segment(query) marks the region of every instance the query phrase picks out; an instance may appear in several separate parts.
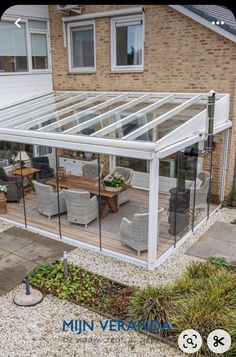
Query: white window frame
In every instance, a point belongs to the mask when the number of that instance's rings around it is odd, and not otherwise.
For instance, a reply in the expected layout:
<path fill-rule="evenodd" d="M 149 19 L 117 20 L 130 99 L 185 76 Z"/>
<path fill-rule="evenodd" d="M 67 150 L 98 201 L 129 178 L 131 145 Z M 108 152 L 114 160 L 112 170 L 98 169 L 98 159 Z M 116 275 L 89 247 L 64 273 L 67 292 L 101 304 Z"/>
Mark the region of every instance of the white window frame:
<path fill-rule="evenodd" d="M 111 71 L 120 72 L 124 72 L 143 71 L 144 69 L 144 14 L 139 14 L 141 15 L 126 16 L 111 18 L 110 26 L 111 36 Z M 140 65 L 127 65 L 121 66 L 116 64 L 116 24 L 119 23 L 123 23 L 128 25 L 133 23 L 136 21 L 142 21 L 142 64 Z"/>
<path fill-rule="evenodd" d="M 93 20 L 91 21 L 82 21 L 70 23 L 67 26 L 68 52 L 68 57 L 69 73 L 92 73 L 96 72 L 96 30 L 95 21 Z M 94 50 L 94 66 L 92 67 L 73 67 L 72 60 L 72 44 L 71 37 L 72 33 L 71 29 L 75 27 L 81 27 L 86 26 L 88 25 L 92 25 L 93 26 L 93 30 Z"/>
<path fill-rule="evenodd" d="M 50 41 L 49 22 L 47 19 L 43 19 L 39 18 L 35 19 L 36 18 L 21 18 L 20 22 L 18 23 L 24 23 L 25 24 L 26 34 L 26 45 L 27 67 L 27 71 L 19 72 L 0 72 L 0 76 L 17 75 L 25 75 L 41 73 L 51 73 L 51 48 Z M 33 33 L 46 34 L 47 36 L 47 48 L 48 64 L 48 68 L 46 69 L 32 69 L 32 65 L 31 44 L 31 39 L 30 34 Z M 46 22 L 47 26 L 47 29 L 43 30 L 31 29 L 29 29 L 28 20 L 41 21 Z M 9 17 L 4 17 L 0 20 L 2 21 L 11 22 L 15 22 L 16 20 L 15 18 Z"/>

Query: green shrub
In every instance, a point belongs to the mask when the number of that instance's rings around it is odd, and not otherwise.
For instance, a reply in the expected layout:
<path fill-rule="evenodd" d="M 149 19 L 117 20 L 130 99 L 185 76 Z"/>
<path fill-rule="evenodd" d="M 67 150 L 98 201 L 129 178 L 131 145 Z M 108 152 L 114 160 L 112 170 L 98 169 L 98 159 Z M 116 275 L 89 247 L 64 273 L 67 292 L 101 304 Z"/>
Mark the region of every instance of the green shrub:
<path fill-rule="evenodd" d="M 208 279 L 211 274 L 215 272 L 217 268 L 211 264 L 203 262 L 192 262 L 187 268 L 185 274 L 184 272 L 184 277 L 186 277 L 194 279 Z"/>
<path fill-rule="evenodd" d="M 82 303 L 88 301 L 93 302 L 93 298 L 96 294 L 97 290 L 97 287 L 104 285 L 104 279 L 95 274 L 86 271 L 81 269 L 74 264 L 68 264 L 68 278 L 64 280 L 64 267 L 62 262 L 51 263 L 47 263 L 39 265 L 35 268 L 32 275 L 30 279 L 30 283 L 37 286 L 41 287 L 49 293 L 55 293 L 60 298 L 69 298 L 74 297 L 77 301 Z"/>
<path fill-rule="evenodd" d="M 149 286 L 143 290 L 139 290 L 135 292 L 131 299 L 131 304 L 129 312 L 130 317 L 135 321 L 141 320 L 144 322 L 147 320 L 158 320 L 162 322 L 169 319 L 171 309 L 172 291 L 170 287 L 160 286 L 157 288 Z"/>
<path fill-rule="evenodd" d="M 213 257 L 209 257 L 208 262 L 211 264 L 215 265 L 217 267 L 223 267 L 228 268 L 230 266 L 226 259 L 223 257 L 217 257 L 211 256 Z"/>

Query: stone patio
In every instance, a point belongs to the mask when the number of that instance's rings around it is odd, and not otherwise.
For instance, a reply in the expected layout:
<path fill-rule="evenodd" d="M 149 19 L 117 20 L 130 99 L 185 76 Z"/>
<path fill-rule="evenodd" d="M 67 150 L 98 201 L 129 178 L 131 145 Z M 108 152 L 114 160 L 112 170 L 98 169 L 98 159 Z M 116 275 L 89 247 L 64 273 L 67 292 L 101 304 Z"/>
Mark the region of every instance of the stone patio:
<path fill-rule="evenodd" d="M 186 253 L 189 255 L 199 257 L 197 258 L 207 259 L 212 256 L 224 257 L 227 261 L 233 265 L 236 265 L 236 225 L 229 223 L 222 222 L 216 221 L 200 238 L 200 239 L 191 246 Z"/>
<path fill-rule="evenodd" d="M 23 278 L 32 272 L 35 266 L 40 263 L 47 261 L 53 261 L 62 257 L 64 251 L 72 251 L 75 247 L 34 233 L 16 227 L 12 227 L 0 233 L 0 296 L 22 283 Z"/>

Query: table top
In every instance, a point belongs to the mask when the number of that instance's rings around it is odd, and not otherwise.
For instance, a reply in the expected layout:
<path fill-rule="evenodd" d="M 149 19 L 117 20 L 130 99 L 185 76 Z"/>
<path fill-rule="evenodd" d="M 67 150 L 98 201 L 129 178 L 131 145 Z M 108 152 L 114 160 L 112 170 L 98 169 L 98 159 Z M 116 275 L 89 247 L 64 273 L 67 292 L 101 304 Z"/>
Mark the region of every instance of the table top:
<path fill-rule="evenodd" d="M 12 172 L 13 174 L 17 176 L 21 176 L 22 175 L 24 177 L 32 175 L 35 173 L 39 172 L 41 170 L 39 169 L 32 168 L 28 167 L 27 167 L 20 169 L 21 168 L 14 170 L 16 171 Z"/>
<path fill-rule="evenodd" d="M 75 175 L 66 174 L 63 179 L 59 180 L 58 179 L 58 184 L 60 188 L 72 189 L 83 189 L 90 192 L 90 193 L 95 195 L 99 195 L 99 187 L 95 185 L 97 184 L 98 186 L 98 181 L 99 180 L 88 177 Z M 126 190 L 130 187 L 128 186 L 124 186 L 121 190 L 114 192 L 109 191 L 105 190 L 104 186 L 102 184 L 100 187 L 100 195 L 104 197 L 108 197 L 112 198 L 116 196 L 121 192 Z M 53 186 L 57 186 L 57 181 L 56 179 L 50 179 L 45 182 L 45 183 Z"/>

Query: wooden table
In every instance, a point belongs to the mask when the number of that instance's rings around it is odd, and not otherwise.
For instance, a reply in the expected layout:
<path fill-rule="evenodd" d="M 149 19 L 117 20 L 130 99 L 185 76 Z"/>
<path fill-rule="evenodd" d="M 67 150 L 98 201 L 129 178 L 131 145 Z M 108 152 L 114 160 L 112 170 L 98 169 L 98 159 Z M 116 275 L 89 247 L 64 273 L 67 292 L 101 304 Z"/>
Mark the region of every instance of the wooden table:
<path fill-rule="evenodd" d="M 36 173 L 40 171 L 40 169 L 30 168 L 31 167 L 27 167 L 20 169 L 20 168 L 15 170 L 15 171 L 11 173 L 17 176 L 22 176 L 23 178 L 27 177 L 28 181 L 27 185 L 25 186 L 24 187 L 24 192 L 31 191 L 29 190 L 34 190 L 34 186 L 32 182 L 36 177 Z"/>
<path fill-rule="evenodd" d="M 89 177 L 74 175 L 67 174 L 62 180 L 58 180 L 58 184 L 60 188 L 71 189 L 83 189 L 89 192 L 93 195 L 99 196 L 99 190 L 98 183 L 97 179 L 93 179 Z M 118 212 L 119 208 L 117 206 L 117 195 L 121 192 L 128 189 L 130 186 L 124 186 L 121 190 L 117 192 L 106 191 L 104 187 L 101 183 L 100 190 L 100 196 L 106 203 L 102 209 L 102 215 L 101 213 L 102 218 L 106 217 L 110 209 L 113 213 Z M 49 179 L 44 183 L 51 185 L 55 187 L 57 186 L 57 180 L 55 179 Z"/>

